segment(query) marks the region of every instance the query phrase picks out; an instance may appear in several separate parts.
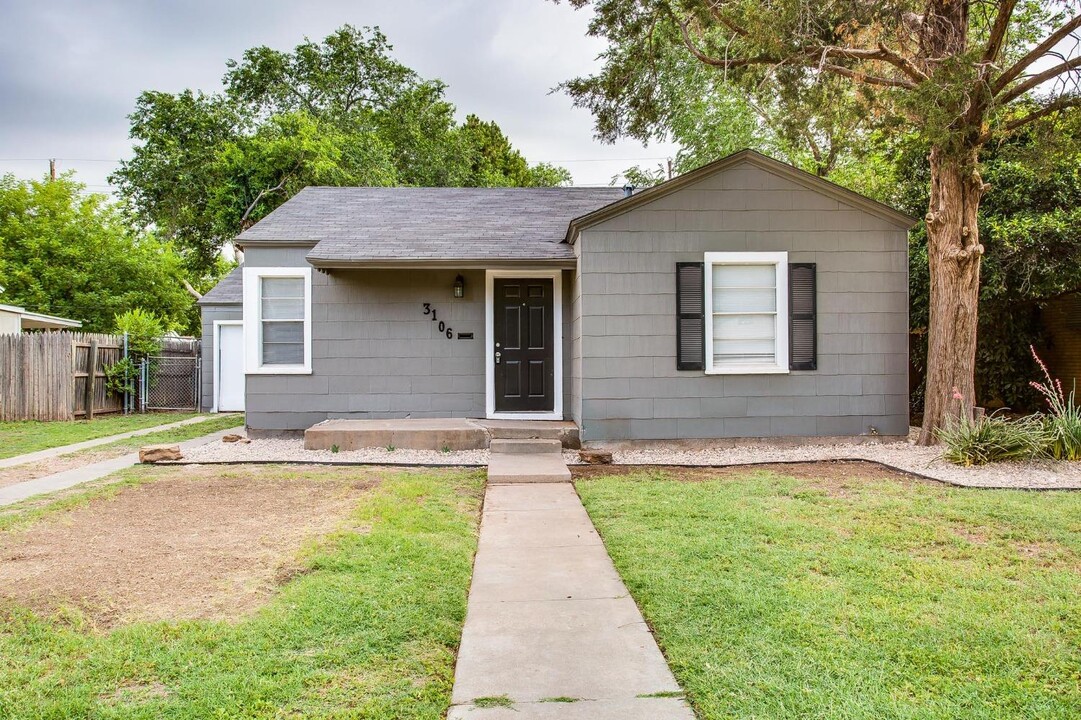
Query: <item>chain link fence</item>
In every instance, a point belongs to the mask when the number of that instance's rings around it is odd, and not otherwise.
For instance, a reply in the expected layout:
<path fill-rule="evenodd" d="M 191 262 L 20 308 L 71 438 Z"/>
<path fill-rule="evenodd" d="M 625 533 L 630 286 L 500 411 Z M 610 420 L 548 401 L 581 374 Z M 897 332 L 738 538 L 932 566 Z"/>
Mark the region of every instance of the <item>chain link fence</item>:
<path fill-rule="evenodd" d="M 151 356 L 140 363 L 139 402 L 139 411 L 160 410 L 199 410 L 201 402 L 201 359 L 197 357 Z"/>

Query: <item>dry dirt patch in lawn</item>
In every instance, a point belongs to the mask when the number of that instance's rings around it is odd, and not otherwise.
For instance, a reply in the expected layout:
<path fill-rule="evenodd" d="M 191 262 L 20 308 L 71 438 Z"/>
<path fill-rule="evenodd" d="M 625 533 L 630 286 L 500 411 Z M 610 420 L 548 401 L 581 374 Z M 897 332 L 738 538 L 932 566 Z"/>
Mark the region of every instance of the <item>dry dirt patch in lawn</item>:
<path fill-rule="evenodd" d="M 0 597 L 48 614 L 62 606 L 78 606 L 99 628 L 137 620 L 166 620 L 190 618 L 230 619 L 243 615 L 264 603 L 279 583 L 297 574 L 296 557 L 306 540 L 334 530 L 379 476 L 369 469 L 253 466 L 227 469 L 191 466 L 147 471 L 162 474 L 158 479 L 125 489 L 112 497 L 94 499 L 86 506 L 47 518 L 25 529 L 0 536 Z"/>

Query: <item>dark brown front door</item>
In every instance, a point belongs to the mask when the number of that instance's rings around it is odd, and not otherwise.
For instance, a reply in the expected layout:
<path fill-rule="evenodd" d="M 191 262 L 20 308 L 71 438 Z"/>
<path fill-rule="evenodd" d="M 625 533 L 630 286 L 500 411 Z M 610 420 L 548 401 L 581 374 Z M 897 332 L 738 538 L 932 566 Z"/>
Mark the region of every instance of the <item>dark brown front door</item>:
<path fill-rule="evenodd" d="M 539 279 L 495 278 L 494 283 L 494 309 L 495 411 L 500 412 L 529 412 L 552 411 L 554 407 L 554 303 L 552 279 Z"/>

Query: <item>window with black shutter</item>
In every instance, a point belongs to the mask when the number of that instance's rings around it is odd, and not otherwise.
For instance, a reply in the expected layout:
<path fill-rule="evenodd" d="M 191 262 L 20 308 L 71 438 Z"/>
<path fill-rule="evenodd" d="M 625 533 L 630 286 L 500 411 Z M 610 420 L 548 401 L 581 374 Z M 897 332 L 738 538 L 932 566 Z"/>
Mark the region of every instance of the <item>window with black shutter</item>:
<path fill-rule="evenodd" d="M 789 267 L 789 328 L 790 370 L 815 370 L 817 365 L 816 348 L 816 263 L 791 263 Z"/>
<path fill-rule="evenodd" d="M 704 264 L 700 262 L 689 262 L 676 264 L 676 293 L 677 311 L 676 354 L 678 370 L 704 370 L 704 313 L 705 309 L 704 284 Z"/>

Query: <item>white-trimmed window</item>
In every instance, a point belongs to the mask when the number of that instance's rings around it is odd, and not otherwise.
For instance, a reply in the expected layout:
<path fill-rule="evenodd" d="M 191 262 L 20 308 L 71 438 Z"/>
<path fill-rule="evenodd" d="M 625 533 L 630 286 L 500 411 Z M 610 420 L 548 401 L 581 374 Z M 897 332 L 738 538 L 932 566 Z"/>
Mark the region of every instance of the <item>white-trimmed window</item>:
<path fill-rule="evenodd" d="M 788 296 L 787 253 L 782 252 L 705 253 L 704 279 L 705 283 L 705 373 L 720 374 L 788 373 Z"/>
<path fill-rule="evenodd" d="M 250 268 L 244 267 L 244 309 L 246 372 L 256 374 L 298 374 L 311 372 L 311 268 Z"/>

